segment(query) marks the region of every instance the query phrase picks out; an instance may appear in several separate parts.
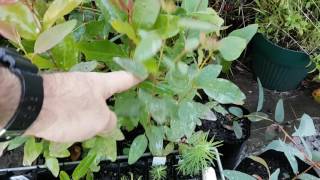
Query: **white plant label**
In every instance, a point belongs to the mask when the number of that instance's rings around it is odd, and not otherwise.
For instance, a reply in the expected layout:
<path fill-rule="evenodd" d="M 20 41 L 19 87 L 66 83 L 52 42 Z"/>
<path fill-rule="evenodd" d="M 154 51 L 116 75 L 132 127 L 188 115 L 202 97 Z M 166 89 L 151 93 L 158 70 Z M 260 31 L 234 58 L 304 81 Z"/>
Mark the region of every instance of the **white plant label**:
<path fill-rule="evenodd" d="M 166 161 L 166 157 L 154 157 L 153 159 L 152 166 L 165 165 Z"/>

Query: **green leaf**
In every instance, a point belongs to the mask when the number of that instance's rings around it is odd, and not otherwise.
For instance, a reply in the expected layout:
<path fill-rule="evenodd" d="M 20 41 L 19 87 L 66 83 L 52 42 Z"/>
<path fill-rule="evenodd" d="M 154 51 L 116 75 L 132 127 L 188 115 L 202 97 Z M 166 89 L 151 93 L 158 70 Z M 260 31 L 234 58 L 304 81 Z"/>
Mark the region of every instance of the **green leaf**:
<path fill-rule="evenodd" d="M 45 164 L 51 172 L 52 173 L 54 177 L 58 177 L 60 169 L 59 163 L 57 159 L 52 157 L 49 157 L 45 159 Z"/>
<path fill-rule="evenodd" d="M 51 60 L 44 58 L 43 57 L 36 54 L 31 53 L 26 55 L 28 58 L 29 59 L 30 59 L 32 63 L 36 65 L 39 69 L 51 69 L 55 67 L 54 63 Z"/>
<path fill-rule="evenodd" d="M 138 136 L 137 136 L 132 143 L 130 147 L 129 154 L 128 163 L 131 164 L 135 163 L 143 154 L 147 148 L 148 144 L 148 141 L 145 135 L 143 134 Z"/>
<path fill-rule="evenodd" d="M 187 92 L 190 92 L 190 90 L 192 87 L 191 81 L 188 75 L 188 65 L 182 62 L 177 62 L 179 63 L 175 63 L 173 67 L 172 66 L 166 76 L 166 80 L 167 80 L 171 89 L 175 92 L 179 94 L 183 94 Z"/>
<path fill-rule="evenodd" d="M 28 137 L 24 136 L 18 136 L 16 137 L 12 140 L 10 141 L 7 149 L 10 151 L 19 147 L 25 143 L 28 139 Z"/>
<path fill-rule="evenodd" d="M 139 40 L 139 38 L 138 38 L 134 29 L 129 23 L 120 21 L 121 20 L 115 20 L 111 22 L 112 27 L 119 33 L 124 34 L 125 34 L 136 44 L 138 44 Z"/>
<path fill-rule="evenodd" d="M 81 160 L 80 164 L 76 167 L 72 174 L 72 179 L 77 180 L 85 176 L 87 172 L 88 172 L 91 165 L 95 162 L 97 155 L 97 154 L 93 152 L 94 153 L 88 153 L 88 154 L 85 158 Z"/>
<path fill-rule="evenodd" d="M 70 180 L 69 175 L 64 171 L 60 171 L 59 178 L 61 180 Z"/>
<path fill-rule="evenodd" d="M 256 33 L 258 29 L 258 24 L 251 24 L 243 28 L 232 31 L 228 36 L 234 36 L 239 37 L 244 39 L 249 43 L 250 41 Z"/>
<path fill-rule="evenodd" d="M 179 18 L 176 16 L 171 15 L 167 14 L 160 14 L 154 26 L 154 30 L 155 28 L 158 35 L 159 34 L 162 39 L 167 39 L 173 37 L 178 34 L 180 30 L 178 24 Z"/>
<path fill-rule="evenodd" d="M 116 128 L 110 132 L 109 131 L 105 132 L 102 132 L 97 135 L 104 138 L 111 138 L 116 141 L 121 141 L 125 139 L 124 135 L 123 134 L 120 129 Z"/>
<path fill-rule="evenodd" d="M 94 174 L 92 172 L 88 172 L 86 175 L 86 180 L 94 180 Z"/>
<path fill-rule="evenodd" d="M 80 4 L 82 0 L 54 0 L 49 7 L 45 13 L 43 19 L 43 23 L 44 29 L 48 29 L 49 28 L 60 18 L 69 13 Z"/>
<path fill-rule="evenodd" d="M 183 0 L 182 3 L 181 7 L 186 10 L 186 12 L 190 13 L 194 12 L 203 11 L 207 9 L 208 5 L 208 0 Z"/>
<path fill-rule="evenodd" d="M 257 122 L 259 121 L 268 119 L 268 115 L 264 113 L 260 112 L 255 112 L 251 113 L 248 115 L 245 116 L 248 117 L 249 120 L 253 122 Z"/>
<path fill-rule="evenodd" d="M 120 19 L 120 20 L 124 20 L 126 18 L 126 14 L 118 9 L 114 3 L 113 5 L 113 1 L 105 0 L 97 0 L 95 1 L 97 6 L 101 11 L 103 15 L 106 22 L 109 22 L 109 20 Z"/>
<path fill-rule="evenodd" d="M 209 22 L 199 20 L 191 18 L 181 18 L 178 23 L 179 27 L 185 28 L 186 29 L 197 30 L 201 32 L 207 32 L 205 33 L 215 32 L 220 30 L 220 27 L 216 25 Z"/>
<path fill-rule="evenodd" d="M 265 160 L 260 157 L 256 156 L 252 156 L 252 155 L 248 157 L 254 161 L 258 162 L 259 163 L 265 167 L 267 172 L 268 172 L 268 176 L 270 176 L 270 171 L 268 165 Z"/>
<path fill-rule="evenodd" d="M 243 134 L 242 129 L 240 125 L 237 121 L 233 121 L 233 129 L 238 140 L 239 139 L 243 136 Z"/>
<path fill-rule="evenodd" d="M 210 83 L 212 83 L 212 79 L 213 80 L 218 77 L 222 69 L 222 66 L 220 65 L 215 65 L 211 64 L 200 70 L 200 73 L 196 76 L 194 80 L 195 84 L 199 86 L 204 85 Z"/>
<path fill-rule="evenodd" d="M 107 36 L 108 38 L 108 35 L 110 28 L 109 24 L 102 20 L 97 21 L 95 20 L 91 20 L 89 21 L 84 23 L 85 27 L 84 26 L 85 31 L 81 39 L 85 40 L 102 39 L 106 39 Z M 78 28 L 79 31 L 79 28 L 83 28 L 81 27 Z M 85 16 L 84 14 L 83 16 Z M 85 24 L 86 23 L 88 24 Z"/>
<path fill-rule="evenodd" d="M 303 180 L 319 180 L 319 178 L 313 175 L 305 173 L 301 174 L 298 176 L 298 179 Z"/>
<path fill-rule="evenodd" d="M 144 65 L 139 62 L 128 59 L 124 59 L 116 57 L 115 56 L 114 61 L 124 69 L 130 72 L 139 78 L 144 80 L 145 79 L 148 77 L 148 72 L 144 66 Z"/>
<path fill-rule="evenodd" d="M 305 114 L 303 114 L 303 116 L 301 118 L 299 128 L 291 135 L 294 136 L 299 136 L 303 137 L 308 136 L 312 136 L 316 134 L 316 131 L 313 120 L 312 119 L 309 115 Z"/>
<path fill-rule="evenodd" d="M 29 137 L 25 144 L 24 148 L 23 165 L 26 166 L 30 166 L 35 159 L 41 154 L 43 146 L 42 143 L 37 143 L 35 142 L 35 138 L 31 137 Z"/>
<path fill-rule="evenodd" d="M 117 45 L 107 40 L 99 40 L 95 41 L 89 41 L 91 42 L 86 41 L 82 41 L 78 43 L 78 47 L 81 52 L 86 56 L 86 60 L 94 60 L 98 61 L 107 62 L 112 61 L 113 57 L 124 57 L 126 56 L 122 49 Z"/>
<path fill-rule="evenodd" d="M 264 91 L 263 87 L 259 78 L 257 78 L 259 93 L 258 104 L 257 108 L 257 112 L 261 111 L 263 107 L 264 99 Z"/>
<path fill-rule="evenodd" d="M 71 156 L 70 155 L 70 153 L 68 149 L 73 143 L 60 143 L 50 142 L 49 147 L 49 155 L 53 157 L 63 158 Z"/>
<path fill-rule="evenodd" d="M 75 26 L 76 26 L 77 22 L 76 20 L 71 20 L 57 25 L 41 33 L 37 39 L 34 46 L 34 52 L 38 54 L 41 53 L 42 53 L 50 49 L 62 41 L 67 35 L 71 33 Z"/>
<path fill-rule="evenodd" d="M 153 156 L 162 156 L 163 149 L 164 131 L 163 127 L 153 126 L 149 127 L 146 130 L 146 134 L 149 141 L 149 149 Z"/>
<path fill-rule="evenodd" d="M 2 156 L 4 151 L 7 147 L 8 146 L 10 141 L 5 141 L 7 142 L 0 142 L 0 158 Z"/>
<path fill-rule="evenodd" d="M 254 178 L 254 177 L 244 173 L 238 171 L 232 170 L 224 170 L 223 173 L 223 175 L 229 179 L 230 180 L 256 180 L 256 178 Z"/>
<path fill-rule="evenodd" d="M 277 168 L 271 175 L 269 179 L 270 180 L 278 180 L 279 178 L 280 168 Z"/>
<path fill-rule="evenodd" d="M 23 3 L 22 1 L 18 1 L 18 2 L 8 5 L 1 5 L 0 8 L 0 21 L 3 21 L 8 23 L 14 26 L 18 32 L 19 35 L 24 38 L 30 40 L 35 40 L 37 36 L 40 31 L 40 23 L 28 7 L 28 6 Z"/>
<path fill-rule="evenodd" d="M 87 62 L 81 62 L 77 64 L 70 68 L 70 72 L 90 72 L 94 71 L 98 66 L 100 64 L 96 61 L 91 61 Z"/>
<path fill-rule="evenodd" d="M 313 151 L 311 152 L 312 154 L 312 160 L 318 162 L 320 162 L 320 152 L 318 151 Z M 0 151 L 1 153 L 1 149 Z"/>
<path fill-rule="evenodd" d="M 137 0 L 134 2 L 133 15 L 133 22 L 137 27 L 142 28 L 150 28 L 153 26 L 157 19 L 158 15 L 160 11 L 160 7 L 161 7 L 160 1 L 156 0 Z"/>
<path fill-rule="evenodd" d="M 170 154 L 174 151 L 174 143 L 168 143 L 165 148 L 163 152 L 163 155 L 166 156 Z"/>
<path fill-rule="evenodd" d="M 156 33 L 150 32 L 143 36 L 141 41 L 137 46 L 134 55 L 134 60 L 141 62 L 151 58 L 152 57 L 160 50 L 162 43 L 161 37 Z"/>
<path fill-rule="evenodd" d="M 218 102 L 223 104 L 227 104 L 231 103 L 234 104 L 238 104 L 240 105 L 244 103 L 245 97 L 244 93 L 234 84 L 231 82 L 227 80 L 219 78 L 215 79 L 214 78 L 210 84 L 206 84 L 201 86 L 207 95 L 212 98 Z"/>
<path fill-rule="evenodd" d="M 243 112 L 241 108 L 234 106 L 232 106 L 228 108 L 228 111 L 232 114 L 238 117 L 238 118 L 242 118 L 243 116 Z"/>
<path fill-rule="evenodd" d="M 56 65 L 61 69 L 67 71 L 69 71 L 71 67 L 77 64 L 79 60 L 79 52 L 76 46 L 76 42 L 74 37 L 70 34 L 71 35 L 66 36 L 63 41 L 58 44 L 54 47 L 52 48 L 51 53 Z"/>
<path fill-rule="evenodd" d="M 283 101 L 284 100 L 280 99 L 279 100 L 277 103 L 275 111 L 275 119 L 278 123 L 282 123 L 284 120 L 284 110 Z"/>
<path fill-rule="evenodd" d="M 242 38 L 234 36 L 230 36 L 223 38 L 220 42 L 219 47 L 219 51 L 224 59 L 227 61 L 231 61 L 235 60 L 240 57 L 241 54 L 246 47 L 246 40 Z"/>

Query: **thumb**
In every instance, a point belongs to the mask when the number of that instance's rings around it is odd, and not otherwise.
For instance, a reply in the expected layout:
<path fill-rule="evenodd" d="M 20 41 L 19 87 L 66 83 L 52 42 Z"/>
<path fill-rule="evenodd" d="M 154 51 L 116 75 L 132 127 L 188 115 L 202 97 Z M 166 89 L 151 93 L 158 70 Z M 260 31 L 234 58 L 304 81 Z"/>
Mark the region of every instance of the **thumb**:
<path fill-rule="evenodd" d="M 103 94 L 106 99 L 113 95 L 113 94 L 122 92 L 127 90 L 141 82 L 142 80 L 138 78 L 132 74 L 128 72 L 124 71 L 114 71 L 116 72 L 104 73 L 97 73 L 99 81 L 98 81 L 100 84 L 102 89 Z"/>

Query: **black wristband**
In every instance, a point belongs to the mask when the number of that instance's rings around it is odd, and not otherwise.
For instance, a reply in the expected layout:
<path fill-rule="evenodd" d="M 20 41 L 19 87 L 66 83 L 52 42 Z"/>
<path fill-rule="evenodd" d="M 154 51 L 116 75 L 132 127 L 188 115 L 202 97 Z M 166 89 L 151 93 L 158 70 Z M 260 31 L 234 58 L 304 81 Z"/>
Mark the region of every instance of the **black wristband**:
<path fill-rule="evenodd" d="M 15 74 L 19 79 L 21 83 L 21 95 L 20 102 L 16 111 L 13 116 L 8 122 L 2 130 L 0 130 L 0 142 L 3 141 L 9 140 L 24 133 L 26 129 L 30 127 L 32 123 L 36 120 L 41 110 L 43 101 L 43 80 L 41 76 L 37 75 L 38 70 L 31 62 L 14 51 L 4 48 L 0 48 L 0 63 L 9 68 L 11 72 Z"/>

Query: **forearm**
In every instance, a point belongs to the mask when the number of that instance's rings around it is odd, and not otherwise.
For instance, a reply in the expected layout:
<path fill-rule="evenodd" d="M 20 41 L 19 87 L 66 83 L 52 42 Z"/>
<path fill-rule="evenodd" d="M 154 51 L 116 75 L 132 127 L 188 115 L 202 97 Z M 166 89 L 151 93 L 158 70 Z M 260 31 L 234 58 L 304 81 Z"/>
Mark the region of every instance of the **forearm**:
<path fill-rule="evenodd" d="M 3 128 L 8 121 L 12 117 L 16 110 L 18 106 L 20 100 L 21 92 L 21 85 L 17 76 L 12 73 L 6 68 L 5 68 L 0 65 L 0 129 Z"/>

